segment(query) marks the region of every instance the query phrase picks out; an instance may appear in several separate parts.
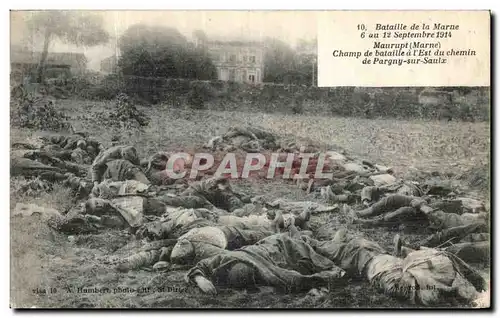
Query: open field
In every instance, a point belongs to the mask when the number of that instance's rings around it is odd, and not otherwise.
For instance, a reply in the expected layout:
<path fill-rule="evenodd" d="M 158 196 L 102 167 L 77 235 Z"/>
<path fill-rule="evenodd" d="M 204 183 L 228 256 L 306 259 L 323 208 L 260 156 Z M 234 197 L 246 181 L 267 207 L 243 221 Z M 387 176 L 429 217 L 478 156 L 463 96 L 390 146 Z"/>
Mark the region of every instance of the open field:
<path fill-rule="evenodd" d="M 142 142 L 136 145 L 141 150 L 149 154 L 161 148 L 167 149 L 200 147 L 209 137 L 222 133 L 230 126 L 243 124 L 258 125 L 275 132 L 309 139 L 334 148 L 342 148 L 353 154 L 366 157 L 395 167 L 398 172 L 404 172 L 412 166 L 421 169 L 441 171 L 454 167 L 469 168 L 489 161 L 490 135 L 490 127 L 488 122 L 473 123 L 454 121 L 412 121 L 385 119 L 370 119 L 251 113 L 220 111 L 194 111 L 151 107 L 143 107 L 144 111 L 153 118 L 152 123 L 142 135 L 132 136 L 130 140 L 141 138 Z M 58 103 L 58 108 L 72 115 L 74 126 L 78 129 L 89 131 L 97 137 L 109 142 L 110 131 L 104 127 L 97 125 L 90 120 L 80 121 L 78 117 L 102 109 L 109 102 L 75 101 L 64 100 Z"/>
<path fill-rule="evenodd" d="M 284 295 L 277 294 L 270 288 L 264 288 L 257 293 L 222 291 L 215 298 L 203 295 L 192 287 L 185 288 L 182 271 L 159 273 L 143 270 L 126 273 L 114 271 L 113 254 L 127 255 L 121 248 L 127 244 L 134 244 L 133 236 L 117 231 L 110 231 L 97 235 L 81 235 L 70 238 L 50 230 L 40 219 L 33 218 L 13 218 L 11 222 L 11 303 L 17 307 L 268 307 L 406 307 L 410 306 L 380 294 L 364 282 L 350 282 L 349 286 L 333 289 L 328 297 L 318 298 L 304 294 Z M 346 149 L 348 154 L 369 159 L 381 164 L 393 166 L 398 175 L 411 174 L 414 170 L 436 171 L 450 178 L 472 168 L 486 165 L 489 161 L 490 145 L 490 123 L 439 122 L 379 120 L 348 118 L 336 118 L 225 112 L 175 110 L 158 107 L 144 109 L 152 119 L 151 124 L 142 132 L 126 132 L 120 143 L 135 145 L 142 158 L 160 150 L 196 150 L 212 136 L 222 133 L 232 125 L 255 124 L 293 139 L 309 139 L 330 149 Z M 104 109 L 105 103 L 87 101 L 61 100 L 55 105 L 70 116 L 76 131 L 85 131 L 108 146 L 115 132 L 94 122 L 91 114 Z M 236 181 L 236 187 L 252 194 L 265 194 L 269 198 L 284 197 L 301 200 L 307 196 L 295 186 L 279 180 L 261 181 Z M 65 212 L 73 203 L 65 188 L 57 188 L 51 193 L 44 193 L 35 198 L 15 191 L 18 179 L 11 179 L 11 207 L 20 202 L 49 206 Z M 102 294 L 77 293 L 78 287 L 89 288 L 162 287 L 178 289 L 170 292 L 138 294 L 134 293 Z M 397 230 L 363 229 L 349 224 L 349 231 L 360 232 L 392 251 L 392 239 Z M 335 229 L 347 222 L 346 215 L 320 216 L 315 223 L 330 222 Z M 21 141 L 32 133 L 25 130 L 11 129 L 11 141 Z M 489 202 L 488 191 L 484 189 L 471 189 L 474 195 Z M 58 288 L 56 293 L 43 295 L 31 292 L 37 288 Z M 425 229 L 419 229 L 415 235 L 407 235 L 412 239 L 423 238 Z M 488 278 L 488 268 L 482 270 Z"/>

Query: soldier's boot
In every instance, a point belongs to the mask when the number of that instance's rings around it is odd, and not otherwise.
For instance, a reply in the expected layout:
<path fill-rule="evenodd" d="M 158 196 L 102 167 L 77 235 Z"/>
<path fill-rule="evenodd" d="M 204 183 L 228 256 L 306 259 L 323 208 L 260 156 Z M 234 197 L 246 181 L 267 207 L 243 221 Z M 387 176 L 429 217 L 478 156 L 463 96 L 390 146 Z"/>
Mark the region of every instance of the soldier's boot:
<path fill-rule="evenodd" d="M 379 216 L 374 218 L 369 219 L 365 219 L 356 217 L 353 217 L 352 222 L 354 224 L 360 224 L 364 226 L 380 226 L 386 224 L 386 223 L 383 216 Z"/>
<path fill-rule="evenodd" d="M 393 239 L 394 246 L 394 250 L 393 255 L 397 257 L 400 257 L 401 255 L 402 244 L 402 240 L 399 234 L 396 234 Z"/>

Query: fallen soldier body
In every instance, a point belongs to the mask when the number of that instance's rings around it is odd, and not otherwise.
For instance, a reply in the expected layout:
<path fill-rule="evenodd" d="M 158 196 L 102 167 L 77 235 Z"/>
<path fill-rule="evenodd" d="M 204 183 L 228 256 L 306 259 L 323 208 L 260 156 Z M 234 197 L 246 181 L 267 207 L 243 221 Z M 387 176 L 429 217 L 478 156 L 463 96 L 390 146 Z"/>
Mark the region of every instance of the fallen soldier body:
<path fill-rule="evenodd" d="M 377 244 L 364 238 L 348 237 L 344 230 L 338 231 L 332 241 L 317 241 L 308 237 L 303 237 L 318 253 L 328 258 L 350 275 L 366 278 L 370 284 L 385 294 L 414 303 L 426 306 L 436 305 L 444 302 L 457 301 L 461 303 L 469 303 L 475 300 L 479 292 L 485 291 L 486 283 L 480 274 L 455 255 L 449 252 L 435 249 L 424 249 L 408 253 L 403 259 L 389 254 Z"/>
<path fill-rule="evenodd" d="M 68 160 L 80 164 L 90 165 L 95 158 L 98 154 L 99 149 L 92 145 L 88 145 L 85 140 L 79 140 L 73 145 L 68 145 L 63 148 L 56 144 L 52 144 L 44 146 L 39 150 L 49 153 L 54 157 L 58 158 L 62 160 Z M 96 146 L 100 148 L 100 145 Z"/>
<path fill-rule="evenodd" d="M 309 210 L 313 214 L 327 212 L 331 212 L 335 210 L 335 207 L 330 206 L 323 204 L 311 201 L 294 201 L 283 199 L 277 199 L 271 202 L 265 203 L 266 208 L 278 209 L 292 214 L 297 215 L 301 213 L 305 210 Z"/>
<path fill-rule="evenodd" d="M 146 223 L 137 231 L 138 238 L 147 237 L 152 240 L 157 240 L 169 238 L 177 238 L 192 229 L 209 226 L 227 226 L 236 227 L 243 230 L 263 230 L 267 232 L 271 231 L 277 234 L 291 224 L 306 231 L 308 228 L 304 226 L 310 218 L 310 214 L 307 210 L 297 216 L 287 215 L 283 215 L 279 210 L 277 213 L 257 215 L 252 215 L 244 217 L 239 217 L 222 212 L 222 214 L 206 209 L 195 209 L 173 208 L 167 207 L 165 215 L 159 220 Z"/>
<path fill-rule="evenodd" d="M 106 168 L 102 176 L 102 180 L 122 181 L 131 180 L 136 180 L 144 184 L 150 184 L 150 182 L 140 167 L 134 164 L 127 160 L 121 159 L 115 159 L 117 160 L 112 160 L 106 163 Z"/>
<path fill-rule="evenodd" d="M 167 221 L 157 223 L 151 222 L 144 225 L 137 233 L 138 239 L 147 236 L 155 242 L 167 242 L 169 246 L 173 246 L 168 252 L 168 256 L 160 257 L 160 250 L 168 246 L 159 246 L 153 254 L 145 254 L 141 252 L 119 265 L 118 270 L 122 271 L 136 269 L 134 266 L 151 266 L 157 262 L 164 261 L 179 265 L 193 264 L 207 258 L 218 254 L 226 249 L 233 250 L 247 245 L 251 245 L 270 235 L 276 234 L 277 227 L 272 225 L 267 226 L 257 225 L 242 218 L 236 223 L 229 219 L 223 219 L 223 215 L 219 217 L 213 215 L 210 211 L 201 209 L 195 210 L 180 209 L 170 212 Z"/>
<path fill-rule="evenodd" d="M 337 195 L 342 194 L 346 192 L 358 195 L 360 190 L 366 187 L 378 187 L 388 192 L 397 192 L 399 188 L 403 188 L 406 183 L 396 179 L 392 174 L 392 169 L 387 167 L 372 164 L 366 161 L 358 162 L 353 161 L 336 152 L 328 152 L 328 159 L 327 166 L 332 174 L 331 178 L 325 179 L 310 179 L 307 188 L 307 192 L 311 192 L 319 190 L 326 193 L 330 192 Z M 399 191 L 403 192 L 404 188 Z"/>
<path fill-rule="evenodd" d="M 106 200 L 98 198 L 92 198 L 88 200 L 80 207 L 76 207 L 70 210 L 66 215 L 64 219 L 58 226 L 57 230 L 67 234 L 80 234 L 93 233 L 97 232 L 101 229 L 107 229 L 111 228 L 120 229 L 128 229 L 133 232 L 137 228 L 142 225 L 143 221 L 144 203 L 141 197 L 136 196 L 134 197 L 120 197 L 110 200 Z"/>
<path fill-rule="evenodd" d="M 102 149 L 102 145 L 98 141 L 91 139 L 84 133 L 74 133 L 76 134 L 69 135 L 51 134 L 47 136 L 43 136 L 42 139 L 50 144 L 59 146 L 63 150 L 74 150 L 81 147 L 83 141 L 88 147 L 92 147 L 96 156 Z"/>
<path fill-rule="evenodd" d="M 249 227 L 265 228 L 271 226 L 271 221 L 267 219 L 267 215 L 247 217 L 240 217 L 229 215 L 226 211 L 222 210 L 172 208 L 170 204 L 173 200 L 169 195 L 156 195 L 151 190 L 151 186 L 136 180 L 117 182 L 110 180 L 106 180 L 92 189 L 92 198 L 88 199 L 84 205 L 84 209 L 74 215 L 68 215 L 67 219 L 74 217 L 80 218 L 84 215 L 90 216 L 97 222 L 100 217 L 104 215 L 122 216 L 112 224 L 122 228 L 130 228 L 132 232 L 138 231 L 138 236 L 149 237 L 153 239 L 171 238 L 174 231 L 184 228 L 184 232 L 190 230 L 184 225 L 198 219 L 212 220 L 216 219 L 218 224 L 236 226 L 245 229 Z M 306 213 L 296 217 L 295 225 L 303 224 L 309 220 L 310 214 Z M 280 215 L 275 219 L 279 220 L 278 225 L 274 225 L 274 232 L 277 226 L 284 226 L 284 218 Z M 181 199 L 197 200 L 204 200 L 196 196 L 189 196 Z M 194 206 L 201 202 L 192 202 Z M 214 224 L 205 224 L 205 226 Z"/>
<path fill-rule="evenodd" d="M 178 196 L 174 197 L 165 197 L 164 201 L 167 205 L 180 207 L 193 208 L 210 208 L 210 206 L 225 210 L 231 212 L 244 207 L 244 203 L 250 203 L 250 197 L 234 192 L 231 187 L 228 180 L 222 177 L 213 177 L 208 179 L 192 183 L 189 187 Z M 199 202 L 204 205 L 192 207 L 193 197 L 200 198 L 195 202 Z"/>
<path fill-rule="evenodd" d="M 231 127 L 224 135 L 215 137 L 209 140 L 204 147 L 212 150 L 233 151 L 237 149 L 241 149 L 247 152 L 259 152 L 265 150 L 275 150 L 279 148 L 276 141 L 276 138 L 273 134 L 257 128 L 251 127 Z"/>
<path fill-rule="evenodd" d="M 221 287 L 241 289 L 251 289 L 260 286 L 272 286 L 283 292 L 298 292 L 323 286 L 327 287 L 343 283 L 344 271 L 339 268 L 331 261 L 315 252 L 310 245 L 299 239 L 292 239 L 288 233 L 271 235 L 253 245 L 246 246 L 236 250 L 221 250 L 218 254 L 200 261 L 187 273 L 186 280 L 197 285 L 204 293 L 217 294 L 216 286 Z"/>
<path fill-rule="evenodd" d="M 131 146 L 121 146 L 117 145 L 119 146 L 114 146 L 105 150 L 101 151 L 92 164 L 91 173 L 91 177 L 92 181 L 95 185 L 99 184 L 102 180 L 104 174 L 108 168 L 108 163 L 117 159 L 121 159 L 129 161 L 132 164 L 140 168 L 140 161 L 138 157 L 137 152 L 135 148 Z"/>
<path fill-rule="evenodd" d="M 304 224 L 304 220 L 296 222 L 295 217 L 288 215 L 285 219 L 279 211 L 273 221 L 266 215 L 243 217 L 238 217 L 231 215 L 218 215 L 206 209 L 199 209 L 167 208 L 167 214 L 161 220 L 145 223 L 136 233 L 137 238 L 148 238 L 154 242 L 160 242 L 166 239 L 171 243 L 172 239 L 177 240 L 168 258 L 159 258 L 159 251 L 144 254 L 142 251 L 128 261 L 121 264 L 119 270 L 128 270 L 138 268 L 133 266 L 150 266 L 160 261 L 168 261 L 174 264 L 192 264 L 206 258 L 217 254 L 223 249 L 233 249 L 252 244 L 268 236 L 285 231 L 290 231 L 299 235 L 309 235 L 313 233 L 306 231 L 300 232 L 294 224 Z"/>
<path fill-rule="evenodd" d="M 178 241 L 172 251 L 170 258 L 171 262 L 177 264 L 194 264 L 204 259 L 218 254 L 224 250 L 232 250 L 240 248 L 244 246 L 251 245 L 267 237 L 276 233 L 272 228 L 266 229 L 261 227 L 251 226 L 247 225 L 243 228 L 236 226 L 216 224 L 209 222 L 203 221 L 197 224 L 186 233 L 178 238 Z M 192 225 L 187 226 L 192 228 Z"/>
<path fill-rule="evenodd" d="M 68 172 L 61 168 L 48 165 L 26 158 L 11 158 L 11 176 L 23 176 L 27 178 L 36 178 L 45 184 L 48 183 L 50 189 L 52 184 L 59 183 L 71 189 L 79 199 L 86 197 L 91 193 L 92 185 L 90 181 L 77 176 L 72 173 Z"/>
<path fill-rule="evenodd" d="M 361 194 L 361 200 L 364 205 L 368 207 L 372 205 L 374 202 L 378 202 L 382 197 L 388 194 L 396 194 L 414 197 L 421 197 L 423 194 L 422 190 L 415 184 L 408 182 L 404 182 L 393 185 L 387 186 L 378 187 L 380 186 L 369 186 L 362 189 Z"/>
<path fill-rule="evenodd" d="M 88 166 L 80 164 L 75 163 L 70 161 L 62 160 L 54 156 L 50 153 L 42 150 L 35 150 L 26 152 L 23 156 L 24 158 L 39 162 L 46 165 L 59 168 L 65 172 L 70 172 L 78 176 L 82 177 L 86 177 L 88 172 Z"/>
<path fill-rule="evenodd" d="M 447 213 L 432 207 L 423 199 L 409 196 L 399 195 L 392 195 L 383 198 L 376 203 L 366 209 L 355 212 L 356 217 L 362 217 L 354 219 L 354 222 L 374 226 L 381 225 L 407 223 L 412 223 L 424 221 L 428 221 L 431 228 L 437 231 L 474 224 L 479 224 L 488 225 L 488 214 L 484 212 L 476 213 L 464 213 L 460 214 L 454 213 Z M 362 219 L 373 215 L 376 218 L 368 219 Z"/>
<path fill-rule="evenodd" d="M 68 136 L 60 135 L 42 136 L 37 138 L 33 141 L 36 145 L 19 143 L 12 146 L 17 149 L 13 153 L 11 165 L 14 175 L 21 175 L 29 177 L 35 177 L 45 172 L 50 171 L 62 174 L 70 173 L 79 177 L 86 177 L 88 170 L 87 163 L 90 163 L 92 156 L 96 155 L 94 147 L 87 144 L 85 138 L 79 134 Z M 87 148 L 95 152 L 90 154 L 87 150 Z M 45 180 L 50 181 L 51 177 L 49 175 Z M 59 175 L 57 179 L 61 180 L 62 179 Z M 72 140 L 70 143 L 68 139 Z M 55 144 L 50 142 L 56 142 Z"/>
<path fill-rule="evenodd" d="M 51 145 L 45 146 L 40 149 L 34 151 L 34 153 L 40 153 L 45 155 L 51 157 L 66 161 L 70 161 L 79 164 L 84 165 L 82 164 L 89 165 L 92 163 L 92 157 L 87 153 L 86 149 L 86 145 L 84 141 L 79 141 L 76 149 L 65 150 L 56 145 Z"/>
<path fill-rule="evenodd" d="M 34 145 L 24 144 L 25 148 L 33 150 L 38 150 L 47 153 L 51 156 L 62 160 L 74 162 L 80 164 L 91 164 L 93 159 L 95 158 L 102 149 L 102 145 L 97 141 L 90 138 L 84 133 L 75 133 L 70 135 L 54 134 L 43 135 L 36 138 L 41 142 Z M 13 147 L 14 147 L 22 144 L 14 144 Z"/>
<path fill-rule="evenodd" d="M 157 152 L 148 158 L 141 161 L 141 166 L 147 177 L 153 185 L 163 185 L 182 184 L 186 182 L 185 179 L 178 179 L 172 178 L 168 175 L 167 170 L 167 165 L 169 160 L 171 156 L 171 153 L 165 152 Z M 184 158 L 180 158 L 175 161 L 172 168 L 175 173 L 185 170 L 190 168 L 192 157 Z"/>
<path fill-rule="evenodd" d="M 467 263 L 489 263 L 491 254 L 489 227 L 483 223 L 473 223 L 442 230 L 433 234 L 424 239 L 412 244 L 405 244 L 404 249 L 417 250 L 423 248 L 440 248 L 451 253 L 456 255 Z"/>
<path fill-rule="evenodd" d="M 432 208 L 421 200 L 410 199 L 410 197 L 400 197 L 393 201 L 388 200 L 385 205 L 379 205 L 382 207 L 386 207 L 392 203 L 406 201 L 411 206 L 403 206 L 382 216 L 377 217 L 373 219 L 357 219 L 353 222 L 373 226 L 402 224 L 418 224 L 422 222 L 430 222 L 429 228 L 437 232 L 410 246 L 414 249 L 418 249 L 422 246 L 427 247 L 443 247 L 447 251 L 452 253 L 458 256 L 466 262 L 488 262 L 490 258 L 490 248 L 489 237 L 488 214 L 484 212 L 456 214 L 457 213 L 448 213 Z M 379 211 L 377 206 L 375 211 Z"/>
<path fill-rule="evenodd" d="M 92 190 L 91 196 L 80 208 L 75 207 L 65 216 L 65 220 L 59 228 L 60 231 L 73 234 L 78 233 L 96 232 L 99 228 L 112 228 L 129 229 L 133 232 L 143 224 L 145 216 L 157 217 L 165 213 L 166 205 L 148 194 L 149 186 L 136 180 L 130 180 L 119 182 L 115 182 L 108 179 L 90 189 Z"/>

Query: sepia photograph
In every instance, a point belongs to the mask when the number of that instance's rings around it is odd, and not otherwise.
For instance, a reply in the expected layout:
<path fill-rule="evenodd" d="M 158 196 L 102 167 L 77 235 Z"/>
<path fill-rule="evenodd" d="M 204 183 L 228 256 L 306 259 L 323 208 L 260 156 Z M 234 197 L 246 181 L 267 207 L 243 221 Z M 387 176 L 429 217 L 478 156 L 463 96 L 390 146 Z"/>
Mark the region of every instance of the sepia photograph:
<path fill-rule="evenodd" d="M 440 12 L 342 11 L 10 10 L 10 308 L 17 309 L 101 308 L 160 309 L 380 309 L 490 309 L 491 249 L 491 162 L 490 11 Z"/>

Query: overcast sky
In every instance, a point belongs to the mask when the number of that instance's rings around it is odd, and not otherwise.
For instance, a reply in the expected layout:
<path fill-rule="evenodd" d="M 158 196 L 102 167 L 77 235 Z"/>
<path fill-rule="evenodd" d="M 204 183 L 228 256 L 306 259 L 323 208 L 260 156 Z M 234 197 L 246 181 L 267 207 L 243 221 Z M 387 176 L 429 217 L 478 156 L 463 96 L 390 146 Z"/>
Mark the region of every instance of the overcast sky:
<path fill-rule="evenodd" d="M 129 26 L 138 23 L 175 27 L 189 39 L 195 29 L 204 30 L 209 37 L 226 38 L 242 38 L 258 40 L 266 36 L 278 38 L 294 46 L 298 39 L 312 39 L 316 37 L 316 12 L 310 11 L 92 11 L 103 16 L 105 23 L 105 27 L 112 37 L 118 38 Z M 56 52 L 80 52 L 85 53 L 89 61 L 89 68 L 99 69 L 99 63 L 102 59 L 114 54 L 114 47 L 112 43 L 110 45 L 91 48 L 79 48 L 56 41 L 51 44 L 50 50 Z M 32 13 L 28 11 L 11 11 L 11 37 L 12 43 L 18 43 L 26 33 L 24 26 L 24 19 Z M 34 43 L 36 49 L 41 49 L 41 43 Z"/>

